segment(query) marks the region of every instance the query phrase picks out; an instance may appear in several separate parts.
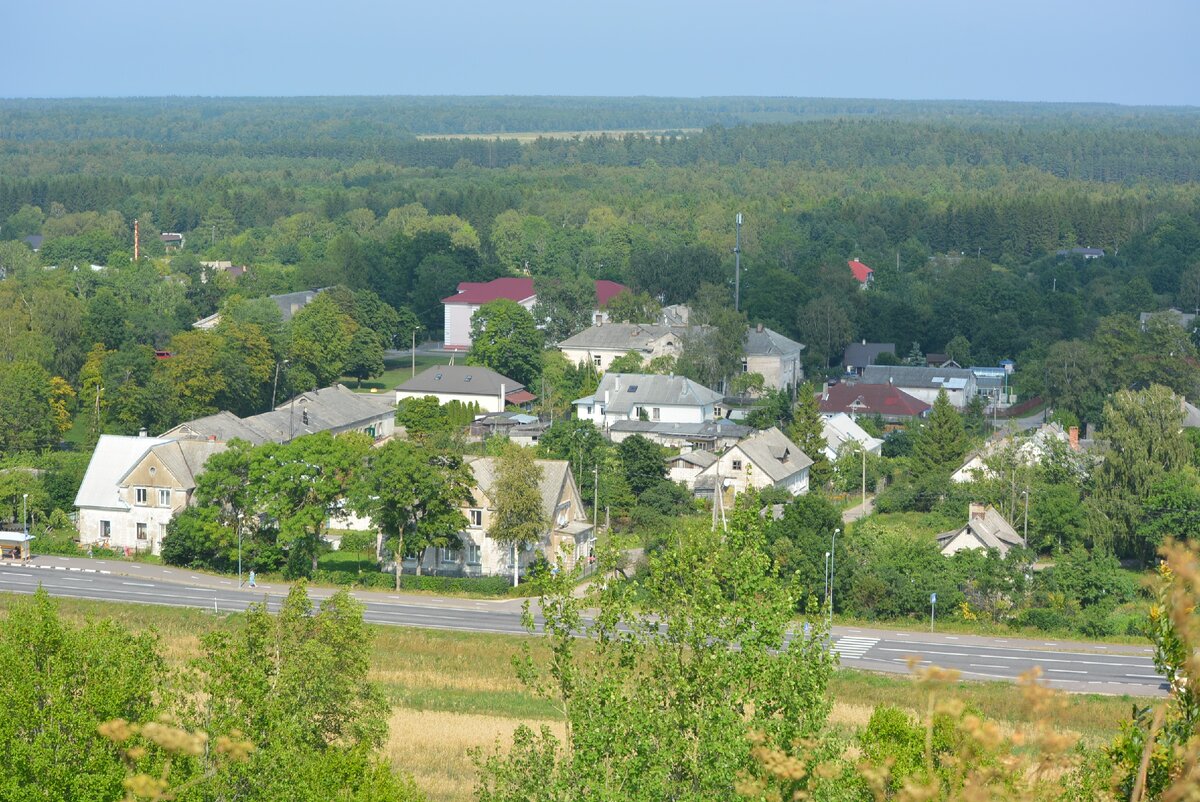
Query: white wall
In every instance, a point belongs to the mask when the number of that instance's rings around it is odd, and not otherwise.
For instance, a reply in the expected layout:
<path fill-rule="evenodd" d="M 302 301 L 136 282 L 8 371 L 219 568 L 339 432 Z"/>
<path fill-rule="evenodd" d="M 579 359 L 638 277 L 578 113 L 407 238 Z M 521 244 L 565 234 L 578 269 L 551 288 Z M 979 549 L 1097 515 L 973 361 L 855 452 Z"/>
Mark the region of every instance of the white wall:
<path fill-rule="evenodd" d="M 396 397 L 397 403 L 408 398 L 422 398 L 428 396 L 433 396 L 437 398 L 440 404 L 445 404 L 456 400 L 464 404 L 479 403 L 481 408 L 485 412 L 499 412 L 504 411 L 504 407 L 501 403 L 499 394 L 491 395 L 482 395 L 447 393 L 413 392 L 396 390 Z"/>
<path fill-rule="evenodd" d="M 602 398 L 596 403 L 591 404 L 591 413 L 588 412 L 589 404 L 575 404 L 576 417 L 582 420 L 589 420 L 602 429 L 615 422 L 626 420 L 641 420 L 637 408 L 644 409 L 648 420 L 652 422 L 681 423 L 701 423 L 715 419 L 715 405 L 679 405 L 649 404 L 631 409 L 629 413 L 608 413 Z M 659 410 L 656 418 L 655 409 Z"/>
<path fill-rule="evenodd" d="M 470 329 L 470 318 L 479 307 L 478 305 L 464 304 L 444 304 L 445 315 L 444 334 L 446 347 L 456 347 L 469 348 L 471 344 Z"/>
<path fill-rule="evenodd" d="M 760 374 L 764 377 L 766 388 L 783 389 L 794 383 L 803 376 L 802 363 L 798 354 L 785 356 L 777 355 L 759 355 L 746 357 L 746 372 Z"/>

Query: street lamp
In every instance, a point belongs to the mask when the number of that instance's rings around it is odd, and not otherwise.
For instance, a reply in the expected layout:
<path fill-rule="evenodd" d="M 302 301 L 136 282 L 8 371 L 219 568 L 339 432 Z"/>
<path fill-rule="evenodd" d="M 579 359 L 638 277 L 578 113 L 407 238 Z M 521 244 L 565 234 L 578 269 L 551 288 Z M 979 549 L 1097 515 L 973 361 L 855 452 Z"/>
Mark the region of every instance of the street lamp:
<path fill-rule="evenodd" d="M 22 497 L 22 514 L 23 530 L 25 535 L 28 535 L 28 520 L 26 512 L 28 493 L 24 493 Z"/>
<path fill-rule="evenodd" d="M 832 627 L 832 617 L 834 602 L 834 571 L 835 561 L 836 539 L 837 534 L 840 533 L 840 528 L 835 528 L 831 541 L 831 548 L 829 554 L 829 588 L 828 592 L 829 604 L 829 623 L 831 629 Z"/>
<path fill-rule="evenodd" d="M 828 550 L 825 554 L 824 570 L 825 572 L 824 576 L 825 582 L 823 602 L 828 604 L 829 596 L 829 588 L 830 584 L 829 577 L 830 560 L 831 554 Z"/>

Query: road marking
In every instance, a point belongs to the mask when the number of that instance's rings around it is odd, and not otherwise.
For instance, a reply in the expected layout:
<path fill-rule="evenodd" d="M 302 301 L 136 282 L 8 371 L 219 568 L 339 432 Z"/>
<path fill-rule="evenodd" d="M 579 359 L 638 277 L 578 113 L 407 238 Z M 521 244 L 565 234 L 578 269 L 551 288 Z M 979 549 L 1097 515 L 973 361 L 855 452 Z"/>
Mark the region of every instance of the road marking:
<path fill-rule="evenodd" d="M 94 580 L 87 578 L 63 577 L 63 581 L 76 582 L 91 582 Z"/>
<path fill-rule="evenodd" d="M 1048 646 L 1056 646 L 1059 645 L 1055 642 L 1043 642 L 1043 645 Z"/>
<path fill-rule="evenodd" d="M 155 587 L 155 585 L 146 583 L 130 582 L 122 582 L 122 585 L 130 586 L 145 587 Z"/>
<path fill-rule="evenodd" d="M 1003 669 L 1007 668 L 1009 667 L 999 665 L 979 664 L 969 664 L 970 667 L 975 668 Z"/>
<path fill-rule="evenodd" d="M 1167 679 L 1164 676 L 1156 674 L 1152 675 L 1142 674 L 1127 674 L 1123 676 L 1134 678 L 1143 678 L 1158 679 L 1164 681 Z"/>
<path fill-rule="evenodd" d="M 935 654 L 949 656 L 973 656 L 966 653 L 962 653 L 939 651 L 922 649 L 920 654 Z M 911 653 L 912 649 L 901 649 L 878 647 L 883 651 L 900 652 Z M 983 656 L 999 658 L 1001 656 L 989 655 L 975 655 L 978 656 Z"/>
<path fill-rule="evenodd" d="M 944 637 L 948 640 L 956 640 L 959 638 L 956 636 L 946 636 Z"/>
<path fill-rule="evenodd" d="M 836 641 L 833 648 L 842 658 L 853 659 L 859 659 L 879 642 L 878 638 L 848 636 L 840 638 Z"/>
<path fill-rule="evenodd" d="M 1055 669 L 1046 669 L 1050 673 L 1060 673 L 1083 674 L 1087 674 L 1087 671 L 1079 670 Z"/>

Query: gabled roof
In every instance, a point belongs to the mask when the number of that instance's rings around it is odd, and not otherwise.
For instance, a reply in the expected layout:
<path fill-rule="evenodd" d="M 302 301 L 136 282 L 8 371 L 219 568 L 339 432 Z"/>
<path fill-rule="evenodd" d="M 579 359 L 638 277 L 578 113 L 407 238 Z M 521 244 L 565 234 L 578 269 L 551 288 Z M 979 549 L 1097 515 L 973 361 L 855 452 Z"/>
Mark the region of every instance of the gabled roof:
<path fill-rule="evenodd" d="M 559 343 L 559 349 L 599 350 L 603 349 L 624 352 L 649 352 L 656 341 L 673 334 L 680 338 L 687 329 L 656 325 L 629 323 L 607 323 L 602 325 L 589 327 Z"/>
<path fill-rule="evenodd" d="M 874 271 L 859 260 L 853 259 L 848 261 L 849 267 L 855 279 L 860 283 L 866 284 L 871 278 Z"/>
<path fill-rule="evenodd" d="M 865 450 L 872 453 L 878 453 L 881 448 L 883 441 L 870 435 L 846 413 L 840 412 L 824 419 L 823 437 L 830 452 L 837 454 L 843 445 L 853 442 L 858 444 Z"/>
<path fill-rule="evenodd" d="M 308 411 L 311 425 L 319 431 L 346 427 L 394 414 L 394 402 L 390 395 L 374 395 L 354 392 L 342 385 L 337 384 L 329 387 L 302 393 L 276 407 L 276 412 L 294 412 L 299 417 L 302 411 Z M 259 416 L 246 419 L 253 425 Z"/>
<path fill-rule="evenodd" d="M 488 282 L 462 282 L 458 285 L 456 294 L 442 299 L 442 304 L 462 304 L 481 305 L 495 300 L 506 299 L 518 302 L 528 300 L 536 295 L 533 278 L 519 277 L 501 277 Z M 602 307 L 613 297 L 629 288 L 616 282 L 605 280 L 597 280 L 595 286 L 598 306 Z"/>
<path fill-rule="evenodd" d="M 524 390 L 524 386 L 515 380 L 482 366 L 455 365 L 431 366 L 395 388 L 398 392 L 435 394 L 440 393 L 486 396 L 498 396 L 503 385 L 506 396 Z"/>
<path fill-rule="evenodd" d="M 603 308 L 614 297 L 622 292 L 629 291 L 629 288 L 617 282 L 606 280 L 596 280 L 595 284 L 597 299 L 597 308 Z"/>
<path fill-rule="evenodd" d="M 763 472 L 775 483 L 781 482 L 812 465 L 814 461 L 776 427 L 770 427 L 740 442 L 734 447 L 741 450 L 755 467 Z"/>
<path fill-rule="evenodd" d="M 1181 401 L 1183 407 L 1184 419 L 1182 424 L 1184 428 L 1200 428 L 1200 408 L 1185 400 Z"/>
<path fill-rule="evenodd" d="M 843 366 L 865 367 L 874 364 L 879 355 L 886 352 L 895 355 L 896 347 L 895 343 L 869 343 L 864 341 L 859 343 L 852 343 L 846 346 L 843 357 Z"/>
<path fill-rule="evenodd" d="M 568 460 L 555 460 L 537 459 L 533 462 L 543 470 L 539 488 L 542 501 L 542 509 L 547 521 L 553 526 L 558 501 L 569 478 L 572 478 Z M 476 487 L 492 501 L 492 490 L 497 478 L 499 459 L 492 457 L 483 457 L 465 456 L 464 461 L 472 471 Z"/>
<path fill-rule="evenodd" d="M 725 418 L 698 423 L 629 420 L 616 421 L 610 425 L 609 432 L 651 433 L 665 436 L 680 437 L 697 440 L 714 440 L 718 438 L 728 438 L 741 439 L 751 434 L 754 430 L 750 427 L 736 423 Z"/>
<path fill-rule="evenodd" d="M 806 346 L 760 324 L 749 329 L 744 347 L 744 354 L 751 356 L 795 355 L 804 350 Z"/>
<path fill-rule="evenodd" d="M 76 507 L 128 510 L 129 506 L 119 498 L 119 482 L 141 459 L 150 449 L 171 442 L 162 438 L 139 437 L 112 435 L 100 435 L 74 502 Z"/>
<path fill-rule="evenodd" d="M 196 485 L 195 477 L 201 472 L 207 459 L 214 454 L 226 450 L 227 444 L 204 440 L 184 440 L 169 442 L 154 446 L 139 458 L 133 462 L 117 482 L 118 487 L 125 486 L 130 473 L 150 455 L 155 456 L 175 479 L 180 487 L 188 491 L 194 489 Z"/>
<path fill-rule="evenodd" d="M 723 400 L 721 395 L 683 376 L 667 376 L 652 374 L 630 374 L 608 373 L 603 376 L 594 395 L 576 400 L 574 404 L 606 403 L 606 412 L 611 413 L 628 413 L 636 406 L 656 405 L 665 406 L 684 406 L 697 407 L 715 404 Z M 604 401 L 606 392 L 610 400 Z"/>
<path fill-rule="evenodd" d="M 871 365 L 864 368 L 861 384 L 889 384 L 897 386 L 930 389 L 963 389 L 975 377 L 970 369 L 942 367 L 896 366 Z"/>
<path fill-rule="evenodd" d="M 819 402 L 822 413 L 845 412 L 852 415 L 861 414 L 879 414 L 886 417 L 914 417 L 922 415 L 931 409 L 930 405 L 906 393 L 894 386 L 886 384 L 842 383 L 827 388 L 822 392 Z"/>
<path fill-rule="evenodd" d="M 163 438 L 206 440 L 213 438 L 220 442 L 227 442 L 236 438 L 243 440 L 255 445 L 261 444 L 271 439 L 267 433 L 257 428 L 247 419 L 242 419 L 227 410 L 218 413 L 182 423 L 162 434 Z"/>
<path fill-rule="evenodd" d="M 717 456 L 711 452 L 707 451 L 689 451 L 676 455 L 670 455 L 665 458 L 665 462 L 669 464 L 675 462 L 683 463 L 704 469 L 711 465 L 717 461 Z"/>
<path fill-rule="evenodd" d="M 968 516 L 968 522 L 961 528 L 937 535 L 938 543 L 945 548 L 960 535 L 967 534 L 979 543 L 979 548 L 996 549 L 1003 555 L 1012 547 L 1022 545 L 1022 539 L 1004 517 L 991 505 L 982 510 L 976 505 L 972 504 Z"/>

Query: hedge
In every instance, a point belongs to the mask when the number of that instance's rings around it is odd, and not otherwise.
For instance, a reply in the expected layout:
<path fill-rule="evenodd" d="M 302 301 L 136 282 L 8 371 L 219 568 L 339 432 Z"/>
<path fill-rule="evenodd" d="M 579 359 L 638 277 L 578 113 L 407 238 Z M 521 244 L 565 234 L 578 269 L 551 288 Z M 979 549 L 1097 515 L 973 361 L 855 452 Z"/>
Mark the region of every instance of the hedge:
<path fill-rule="evenodd" d="M 416 590 L 440 593 L 468 593 L 491 596 L 508 596 L 512 590 L 511 579 L 504 577 L 456 577 L 401 574 L 399 589 L 404 590 Z M 367 588 L 391 589 L 396 587 L 395 578 L 391 573 L 368 571 L 358 574 L 342 571 L 317 570 L 312 581 L 343 586 L 355 586 Z"/>

